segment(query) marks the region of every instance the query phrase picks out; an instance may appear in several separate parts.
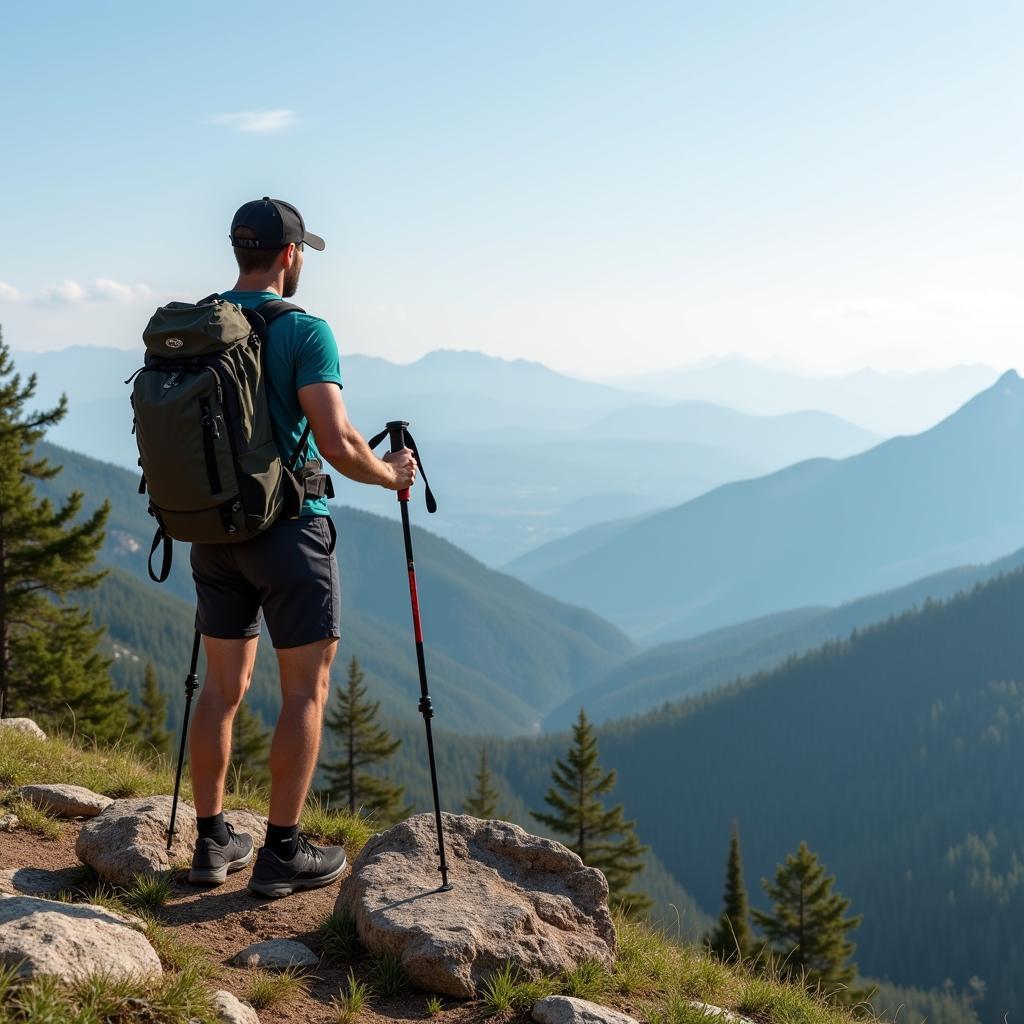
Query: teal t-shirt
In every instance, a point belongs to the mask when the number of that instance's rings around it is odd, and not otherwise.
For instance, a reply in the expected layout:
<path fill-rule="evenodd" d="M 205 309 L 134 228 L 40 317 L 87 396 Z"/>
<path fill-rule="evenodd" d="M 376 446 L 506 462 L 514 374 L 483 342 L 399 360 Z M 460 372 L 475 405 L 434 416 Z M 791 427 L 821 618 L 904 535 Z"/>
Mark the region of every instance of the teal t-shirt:
<path fill-rule="evenodd" d="M 326 382 L 342 386 L 338 348 L 332 330 L 323 319 L 304 313 L 289 313 L 281 316 L 270 325 L 265 357 L 269 410 L 282 460 L 288 460 L 307 424 L 297 396 L 298 389 L 311 384 Z M 282 298 L 274 292 L 227 291 L 220 293 L 221 298 L 244 308 L 253 308 L 269 300 Z M 322 499 L 306 499 L 301 515 L 329 515 L 327 501 Z M 305 451 L 295 463 L 300 466 L 308 459 L 322 459 L 311 433 Z"/>

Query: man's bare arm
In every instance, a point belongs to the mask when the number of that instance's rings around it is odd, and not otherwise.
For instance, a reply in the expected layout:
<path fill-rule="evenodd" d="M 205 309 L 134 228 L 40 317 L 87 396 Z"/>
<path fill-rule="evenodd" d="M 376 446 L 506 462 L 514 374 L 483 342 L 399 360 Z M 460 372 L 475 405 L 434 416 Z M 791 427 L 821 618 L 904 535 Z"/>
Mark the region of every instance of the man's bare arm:
<path fill-rule="evenodd" d="M 319 451 L 332 466 L 344 475 L 358 482 L 379 485 L 390 489 L 399 490 L 411 486 L 415 479 L 416 463 L 411 451 L 407 449 L 378 458 L 370 449 L 363 437 L 350 421 L 338 385 L 331 383 L 317 383 L 302 387 L 297 392 L 300 404 L 308 420 Z"/>

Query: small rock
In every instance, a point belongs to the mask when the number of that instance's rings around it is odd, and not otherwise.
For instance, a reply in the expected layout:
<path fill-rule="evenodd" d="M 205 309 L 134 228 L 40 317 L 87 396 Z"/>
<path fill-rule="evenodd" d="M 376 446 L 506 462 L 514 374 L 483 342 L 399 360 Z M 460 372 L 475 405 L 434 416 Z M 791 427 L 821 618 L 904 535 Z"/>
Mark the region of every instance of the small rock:
<path fill-rule="evenodd" d="M 233 810 L 224 812 L 225 821 L 230 823 L 237 833 L 246 833 L 252 837 L 254 849 L 261 847 L 265 841 L 267 822 L 266 817 L 247 810 Z"/>
<path fill-rule="evenodd" d="M 420 813 L 369 839 L 339 891 L 334 912 L 352 914 L 362 944 L 373 953 L 396 953 L 413 985 L 434 992 L 463 998 L 472 997 L 487 977 L 510 963 L 526 975 L 556 974 L 590 958 L 612 969 L 616 942 L 614 926 L 607 906 L 608 888 L 602 872 L 585 866 L 577 855 L 556 841 L 538 837 L 511 823 L 445 813 L 442 818 L 453 890 L 439 893 L 434 815 Z"/>
<path fill-rule="evenodd" d="M 555 995 L 543 998 L 536 1002 L 532 1009 L 532 1018 L 540 1024 L 639 1024 L 635 1018 L 594 1002 L 572 997 Z"/>
<path fill-rule="evenodd" d="M 45 740 L 47 737 L 45 732 L 32 720 L 28 718 L 0 718 L 0 729 L 6 728 L 32 735 L 39 739 Z"/>
<path fill-rule="evenodd" d="M 0 816 L 0 832 L 7 831 L 13 831 L 19 826 L 19 819 L 14 813 L 7 813 Z"/>
<path fill-rule="evenodd" d="M 73 785 L 53 784 L 37 784 L 21 786 L 14 794 L 29 801 L 38 807 L 48 810 L 61 817 L 94 817 L 107 808 L 113 801 L 110 797 L 95 793 L 87 788 Z"/>
<path fill-rule="evenodd" d="M 13 966 L 19 976 L 54 975 L 65 981 L 76 981 L 101 971 L 113 979 L 160 976 L 163 972 L 158 955 L 145 937 L 125 924 L 122 918 L 101 907 L 89 904 L 71 904 L 25 896 L 9 896 L 0 901 L 0 963 Z"/>
<path fill-rule="evenodd" d="M 231 993 L 224 990 L 218 990 L 212 997 L 213 1006 L 218 1019 L 225 1024 L 260 1024 L 258 1015 L 251 1005 L 240 1000 Z"/>
<path fill-rule="evenodd" d="M 289 967 L 306 968 L 319 966 L 319 958 L 305 945 L 294 940 L 276 939 L 255 943 L 242 950 L 232 958 L 231 963 L 237 966 L 275 970 L 283 970 Z"/>
<path fill-rule="evenodd" d="M 690 1006 L 699 1011 L 709 1020 L 716 1019 L 731 1024 L 757 1024 L 752 1019 L 736 1013 L 732 1011 L 696 1000 L 690 1000 Z"/>
<path fill-rule="evenodd" d="M 89 865 L 104 879 L 118 885 L 131 886 L 134 874 L 155 874 L 171 869 L 180 857 L 190 858 L 197 836 L 195 812 L 191 805 L 179 798 L 175 826 L 176 834 L 171 853 L 166 850 L 166 830 L 169 823 L 172 798 L 168 796 L 148 797 L 115 800 L 101 813 L 83 824 L 76 841 L 75 852 L 82 862 Z"/>

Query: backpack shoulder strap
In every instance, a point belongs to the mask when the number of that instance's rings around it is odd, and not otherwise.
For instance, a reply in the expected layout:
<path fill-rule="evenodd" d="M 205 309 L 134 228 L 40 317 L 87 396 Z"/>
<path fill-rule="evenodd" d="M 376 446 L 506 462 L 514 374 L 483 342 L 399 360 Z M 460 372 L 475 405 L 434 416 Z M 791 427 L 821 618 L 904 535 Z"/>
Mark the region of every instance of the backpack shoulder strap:
<path fill-rule="evenodd" d="M 294 312 L 304 313 L 305 309 L 280 299 L 271 299 L 245 312 L 255 312 L 261 321 L 265 331 L 274 320 L 287 313 Z M 260 330 L 257 324 L 255 329 Z"/>

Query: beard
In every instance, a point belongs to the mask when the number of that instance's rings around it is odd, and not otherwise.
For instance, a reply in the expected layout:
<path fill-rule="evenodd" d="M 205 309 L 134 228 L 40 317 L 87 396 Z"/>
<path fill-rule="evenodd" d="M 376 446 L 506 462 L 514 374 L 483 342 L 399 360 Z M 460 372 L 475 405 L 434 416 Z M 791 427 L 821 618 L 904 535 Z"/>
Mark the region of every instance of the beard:
<path fill-rule="evenodd" d="M 284 298 L 290 298 L 296 294 L 300 276 L 301 268 L 301 260 L 296 260 L 285 272 L 282 294 Z"/>

